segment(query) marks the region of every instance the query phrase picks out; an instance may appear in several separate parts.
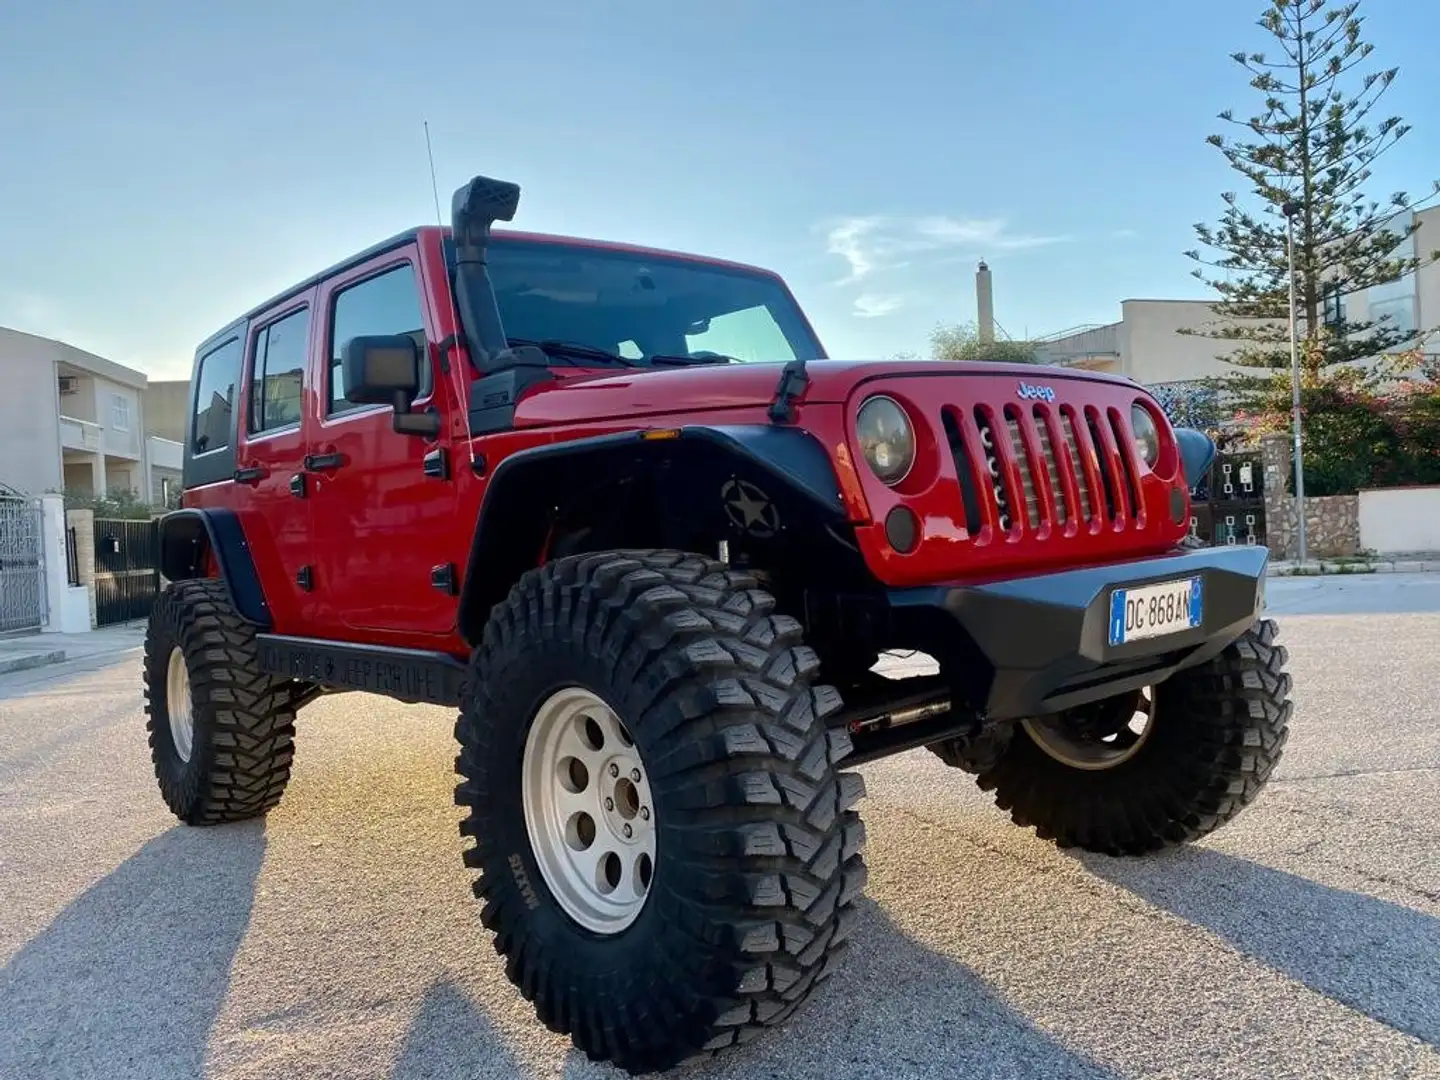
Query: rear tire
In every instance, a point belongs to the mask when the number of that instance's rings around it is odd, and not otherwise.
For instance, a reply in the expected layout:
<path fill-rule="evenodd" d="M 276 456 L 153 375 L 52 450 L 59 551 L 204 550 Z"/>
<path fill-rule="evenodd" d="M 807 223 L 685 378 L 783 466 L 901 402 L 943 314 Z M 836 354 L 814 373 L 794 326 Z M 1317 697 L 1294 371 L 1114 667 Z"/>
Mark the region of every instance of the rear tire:
<path fill-rule="evenodd" d="M 173 581 L 157 598 L 150 615 L 143 662 L 145 709 L 154 771 L 167 807 L 182 821 L 191 825 L 212 825 L 262 816 L 277 805 L 288 782 L 293 755 L 294 715 L 290 684 L 259 671 L 254 631 L 233 609 L 223 582 L 213 579 Z"/>
<path fill-rule="evenodd" d="M 1274 643 L 1278 632 L 1274 620 L 1262 620 L 1208 663 L 1181 671 L 1154 689 L 1154 712 L 1148 729 L 1130 751 L 1118 753 L 1112 765 L 1083 767 L 1064 763 L 1053 749 L 1047 752 L 1030 725 L 1017 724 L 1005 753 L 977 776 L 980 788 L 993 793 L 997 806 L 1010 812 L 1013 821 L 1063 848 L 1074 847 L 1112 855 L 1133 855 L 1196 840 L 1232 820 L 1255 799 L 1283 755 L 1292 708 L 1286 649 Z"/>
<path fill-rule="evenodd" d="M 833 969 L 849 929 L 854 900 L 864 887 L 863 827 L 852 807 L 863 794 L 863 780 L 834 766 L 851 749 L 848 735 L 824 724 L 842 703 L 833 688 L 811 684 L 819 661 L 800 641 L 800 629 L 750 577 L 703 557 L 675 552 L 639 551 L 589 554 L 557 560 L 526 574 L 492 615 L 471 663 L 466 700 L 457 723 L 457 803 L 468 810 L 460 832 L 475 839 L 464 864 L 481 872 L 473 888 L 508 975 L 550 1029 L 567 1034 L 592 1060 L 609 1061 L 633 1073 L 665 1069 L 699 1054 L 745 1041 L 788 1017 Z M 586 825 L 572 800 L 609 771 L 611 748 L 624 757 L 618 773 L 639 772 L 640 797 L 626 821 L 653 803 L 653 863 L 641 902 L 607 922 L 602 898 L 588 906 L 553 854 L 604 842 L 624 851 L 616 825 L 596 809 Z M 554 784 L 564 788 L 561 814 L 577 827 L 546 841 L 526 807 L 536 801 L 531 734 L 549 746 L 550 703 L 570 701 L 575 724 L 596 720 L 585 750 L 559 750 Z"/>

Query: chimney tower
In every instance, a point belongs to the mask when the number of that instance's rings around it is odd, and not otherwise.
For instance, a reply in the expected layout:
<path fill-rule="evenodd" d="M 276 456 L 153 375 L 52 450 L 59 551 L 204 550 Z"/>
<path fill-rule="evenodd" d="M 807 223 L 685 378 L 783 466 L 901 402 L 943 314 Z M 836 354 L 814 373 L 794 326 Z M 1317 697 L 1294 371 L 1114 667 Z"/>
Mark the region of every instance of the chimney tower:
<path fill-rule="evenodd" d="M 995 340 L 994 335 L 993 293 L 991 273 L 983 258 L 978 265 L 975 281 L 978 318 L 978 340 L 982 343 L 991 343 Z"/>

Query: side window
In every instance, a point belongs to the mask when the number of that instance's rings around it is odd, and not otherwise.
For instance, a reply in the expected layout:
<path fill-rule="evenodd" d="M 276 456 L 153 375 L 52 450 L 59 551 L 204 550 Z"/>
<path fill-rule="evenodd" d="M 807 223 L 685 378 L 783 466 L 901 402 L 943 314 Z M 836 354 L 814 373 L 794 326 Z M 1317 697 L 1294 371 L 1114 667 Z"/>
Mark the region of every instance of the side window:
<path fill-rule="evenodd" d="M 786 360 L 794 359 L 794 351 L 767 305 L 760 305 L 711 317 L 695 332 L 687 331 L 687 349 L 692 354 L 703 351 L 710 351 L 748 362 Z"/>
<path fill-rule="evenodd" d="M 336 293 L 332 302 L 329 342 L 330 369 L 328 411 L 331 416 L 362 407 L 345 399 L 341 354 L 344 344 L 353 337 L 365 335 L 409 335 L 415 340 L 421 357 L 421 383 L 418 396 L 423 397 L 432 389 L 432 376 L 417 279 L 413 267 L 406 263 L 350 286 Z"/>
<path fill-rule="evenodd" d="M 297 425 L 301 418 L 302 390 L 310 323 L 310 309 L 302 308 L 264 327 L 256 333 L 254 341 L 248 428 L 252 434 Z"/>
<path fill-rule="evenodd" d="M 199 454 L 225 448 L 229 444 L 236 386 L 242 357 L 242 338 L 232 338 L 202 357 L 196 377 L 197 390 L 191 423 L 193 452 Z"/>

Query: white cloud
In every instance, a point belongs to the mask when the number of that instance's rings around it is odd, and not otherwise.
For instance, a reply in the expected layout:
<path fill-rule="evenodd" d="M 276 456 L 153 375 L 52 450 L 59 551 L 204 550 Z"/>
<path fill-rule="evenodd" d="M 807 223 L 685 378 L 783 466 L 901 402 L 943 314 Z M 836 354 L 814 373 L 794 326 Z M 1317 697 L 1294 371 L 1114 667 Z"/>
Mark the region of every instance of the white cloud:
<path fill-rule="evenodd" d="M 826 231 L 827 251 L 844 259 L 849 267 L 849 274 L 836 284 L 853 284 L 880 272 L 904 267 L 918 257 L 933 256 L 954 258 L 960 250 L 973 259 L 991 252 L 1024 250 L 1067 241 L 1069 237 L 1036 235 L 1012 232 L 1005 218 L 961 218 L 942 215 L 911 217 L 882 215 L 848 217 L 830 223 Z"/>
<path fill-rule="evenodd" d="M 894 295 L 880 295 L 867 293 L 861 295 L 855 299 L 853 313 L 857 318 L 873 318 L 885 316 L 894 313 L 904 306 L 904 298 Z"/>
<path fill-rule="evenodd" d="M 878 217 L 857 217 L 843 220 L 831 228 L 827 235 L 827 249 L 829 253 L 841 256 L 851 267 L 846 283 L 861 280 L 875 268 L 873 258 L 869 251 L 868 235 L 874 232 L 884 220 Z"/>

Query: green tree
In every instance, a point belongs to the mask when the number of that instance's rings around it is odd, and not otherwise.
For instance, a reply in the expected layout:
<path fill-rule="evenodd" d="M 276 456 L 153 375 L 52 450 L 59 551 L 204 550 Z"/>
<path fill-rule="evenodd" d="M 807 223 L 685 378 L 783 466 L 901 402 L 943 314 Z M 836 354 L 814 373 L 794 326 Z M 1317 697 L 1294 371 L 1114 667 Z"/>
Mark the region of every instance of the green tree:
<path fill-rule="evenodd" d="M 1195 231 L 1207 254 L 1195 249 L 1185 254 L 1201 265 L 1192 272 L 1220 295 L 1215 312 L 1226 323 L 1194 332 L 1241 343 L 1224 359 L 1236 369 L 1217 383 L 1233 393 L 1238 408 L 1258 411 L 1289 406 L 1289 280 L 1287 256 L 1287 204 L 1294 212 L 1297 316 L 1303 383 L 1316 387 L 1339 365 L 1413 345 L 1420 333 L 1390 321 L 1366 322 L 1344 319 L 1339 298 L 1357 290 L 1394 281 L 1424 262 L 1414 251 L 1411 213 L 1440 191 L 1440 180 L 1423 198 L 1413 199 L 1401 190 L 1379 201 L 1364 194 L 1375 161 L 1410 130 L 1398 117 L 1374 118 L 1375 111 L 1399 70 L 1360 71 L 1374 47 L 1361 39 L 1360 0 L 1271 0 L 1257 23 L 1276 43 L 1276 53 L 1236 52 L 1232 58 L 1251 75 L 1249 85 L 1262 100 L 1254 115 L 1241 121 L 1228 109 L 1219 117 L 1240 130 L 1234 139 L 1212 134 L 1208 140 L 1251 185 L 1247 199 L 1232 191 L 1221 194 L 1225 208 L 1218 225 L 1196 224 Z M 1236 326 L 1231 319 L 1265 320 Z"/>
<path fill-rule="evenodd" d="M 980 341 L 975 323 L 939 325 L 930 334 L 931 355 L 933 359 L 959 361 L 994 361 L 1010 363 L 1038 363 L 1035 343 L 1010 339 L 998 339 L 988 343 Z"/>

